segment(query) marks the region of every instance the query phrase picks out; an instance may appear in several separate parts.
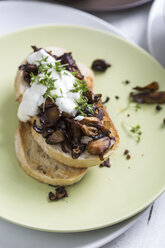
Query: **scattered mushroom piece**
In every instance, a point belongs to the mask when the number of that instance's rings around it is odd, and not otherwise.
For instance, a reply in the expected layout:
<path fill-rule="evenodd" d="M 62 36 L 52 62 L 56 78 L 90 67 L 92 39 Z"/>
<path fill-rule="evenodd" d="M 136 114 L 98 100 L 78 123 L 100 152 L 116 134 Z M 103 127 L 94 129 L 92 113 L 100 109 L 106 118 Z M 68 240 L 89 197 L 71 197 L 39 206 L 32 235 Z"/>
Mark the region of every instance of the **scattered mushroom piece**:
<path fill-rule="evenodd" d="M 157 82 L 153 82 L 143 87 L 138 86 L 133 88 L 135 90 L 144 92 L 148 91 L 146 92 L 153 92 L 158 90 L 159 88 L 159 84 Z"/>
<path fill-rule="evenodd" d="M 49 192 L 48 197 L 50 201 L 56 201 L 57 199 L 57 198 L 53 192 Z"/>
<path fill-rule="evenodd" d="M 131 157 L 130 154 L 127 154 L 126 158 L 128 161 Z"/>
<path fill-rule="evenodd" d="M 61 187 L 57 187 L 56 190 L 56 195 L 57 199 L 62 199 L 60 198 L 68 197 L 67 191 L 66 191 L 64 187 L 60 186 Z"/>
<path fill-rule="evenodd" d="M 110 97 L 107 96 L 105 100 L 105 101 L 102 102 L 102 104 L 106 104 L 108 101 L 109 103 Z"/>
<path fill-rule="evenodd" d="M 91 67 L 92 69 L 92 70 L 100 72 L 103 72 L 107 70 L 107 68 L 111 67 L 111 65 L 104 60 L 102 59 L 96 59 L 98 60 L 94 60 Z"/>
<path fill-rule="evenodd" d="M 111 143 L 111 141 L 109 137 L 103 137 L 103 138 L 96 140 L 90 141 L 87 146 L 87 150 L 90 154 L 94 155 L 98 155 L 103 156 L 103 155 L 108 148 L 110 147 Z"/>
<path fill-rule="evenodd" d="M 109 169 L 111 166 L 110 159 L 108 157 L 108 159 L 104 161 L 104 162 L 99 165 L 100 168 L 104 167 L 108 167 Z"/>
<path fill-rule="evenodd" d="M 159 105 L 156 105 L 156 110 L 159 111 L 163 108 Z"/>
<path fill-rule="evenodd" d="M 75 60 L 72 58 L 72 54 L 70 51 L 69 53 L 65 53 L 61 56 L 56 59 L 60 60 L 61 64 L 64 65 L 65 65 L 66 69 L 69 71 L 74 72 L 77 74 L 74 76 L 81 80 L 85 79 L 84 78 L 76 64 Z"/>
<path fill-rule="evenodd" d="M 137 94 L 131 93 L 130 95 L 132 98 L 134 102 L 141 103 L 153 104 L 156 103 L 160 104 L 165 103 L 165 91 L 161 91 L 163 92 L 146 92 Z"/>
<path fill-rule="evenodd" d="M 126 155 L 130 152 L 128 151 L 130 150 L 126 149 L 125 148 L 124 155 Z"/>
<path fill-rule="evenodd" d="M 49 192 L 48 197 L 50 201 L 56 201 L 63 198 L 68 197 L 68 196 L 67 192 L 63 186 L 59 186 L 61 187 L 57 187 L 55 191 L 55 193 L 51 192 Z"/>

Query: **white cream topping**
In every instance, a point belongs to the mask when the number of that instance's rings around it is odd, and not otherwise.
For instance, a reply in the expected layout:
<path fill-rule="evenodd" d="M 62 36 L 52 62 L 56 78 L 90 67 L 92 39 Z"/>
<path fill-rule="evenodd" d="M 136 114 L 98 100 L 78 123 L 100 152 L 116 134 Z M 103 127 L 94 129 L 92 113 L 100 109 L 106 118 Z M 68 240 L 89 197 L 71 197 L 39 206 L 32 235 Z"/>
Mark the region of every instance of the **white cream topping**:
<path fill-rule="evenodd" d="M 36 115 L 38 110 L 38 106 L 40 106 L 44 101 L 44 99 L 42 95 L 45 93 L 46 89 L 46 87 L 45 86 L 34 83 L 31 87 L 27 88 L 23 96 L 22 101 L 19 106 L 17 115 L 20 120 L 24 122 L 28 121 L 30 116 L 34 116 Z"/>
<path fill-rule="evenodd" d="M 71 115 L 71 116 L 75 116 L 77 112 L 77 104 L 76 100 L 80 99 L 80 92 L 71 92 L 72 89 L 74 89 L 74 84 L 76 79 L 71 73 L 66 70 L 62 70 L 61 72 L 57 72 L 54 66 L 47 71 L 52 73 L 50 77 L 54 79 L 54 83 L 55 89 L 51 91 L 52 96 L 54 94 L 58 96 L 55 102 L 58 107 L 59 107 L 60 111 L 65 112 Z M 21 121 L 26 122 L 30 116 L 35 116 L 38 110 L 38 106 L 42 104 L 46 100 L 42 97 L 48 88 L 39 83 L 39 81 L 34 81 L 32 86 L 25 90 L 24 94 L 22 98 L 22 101 L 19 106 L 18 113 L 18 117 Z M 50 64 L 55 65 L 56 60 L 46 52 L 42 49 L 28 56 L 27 60 L 29 64 L 34 64 L 38 66 L 41 60 L 43 65 Z M 42 74 L 39 74 L 36 80 L 44 79 L 45 76 L 43 72 Z M 84 119 L 80 115 L 77 120 Z M 47 58 L 46 61 L 43 61 L 44 58 Z"/>
<path fill-rule="evenodd" d="M 39 61 L 40 61 L 45 58 L 47 57 L 47 61 L 42 63 L 55 63 L 55 59 L 47 53 L 44 49 L 40 49 L 39 51 L 33 53 L 28 56 L 27 61 L 29 64 L 35 64 L 37 66 L 39 65 Z"/>
<path fill-rule="evenodd" d="M 82 116 L 78 115 L 78 116 L 73 119 L 79 121 L 80 121 L 84 119 L 84 116 Z"/>

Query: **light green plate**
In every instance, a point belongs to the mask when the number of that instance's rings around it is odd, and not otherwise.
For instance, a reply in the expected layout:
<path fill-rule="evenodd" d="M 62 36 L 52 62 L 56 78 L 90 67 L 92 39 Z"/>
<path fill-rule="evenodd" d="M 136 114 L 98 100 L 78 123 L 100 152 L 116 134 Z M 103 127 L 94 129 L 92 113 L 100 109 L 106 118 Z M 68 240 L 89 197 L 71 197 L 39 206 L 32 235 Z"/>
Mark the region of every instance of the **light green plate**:
<path fill-rule="evenodd" d="M 121 108 L 126 107 L 128 100 L 128 94 L 135 85 L 144 85 L 155 80 L 159 82 L 161 90 L 165 90 L 165 70 L 150 56 L 142 50 L 110 34 L 92 29 L 64 26 L 44 26 L 20 31 L 0 38 L 0 159 L 1 163 L 0 178 L 0 213 L 2 218 L 27 227 L 49 231 L 70 232 L 91 230 L 111 225 L 133 216 L 145 208 L 158 197 L 165 187 L 165 129 L 162 125 L 165 114 L 164 108 L 159 112 L 155 112 L 155 106 L 144 106 L 137 112 L 131 111 L 120 113 Z M 81 182 L 67 188 L 69 197 L 58 202 L 49 202 L 47 198 L 48 193 L 52 188 L 26 175 L 19 166 L 16 157 L 14 147 L 14 135 L 18 122 L 16 115 L 18 106 L 15 100 L 13 83 L 16 70 L 26 55 L 31 52 L 30 45 L 36 45 L 40 47 L 51 46 L 57 46 L 65 48 L 72 52 L 75 59 L 89 66 L 96 57 L 104 59 L 113 65 L 105 72 L 95 76 L 95 92 L 103 93 L 103 99 L 107 96 L 112 97 L 107 105 L 108 112 L 115 124 L 120 136 L 120 145 L 118 149 L 111 157 L 112 165 L 111 169 L 95 167 L 89 170 Z M 121 125 L 122 121 L 135 125 L 140 124 L 143 134 L 139 144 L 127 134 Z M 126 148 L 130 150 L 131 159 L 127 161 L 123 154 Z M 125 85 L 121 82 L 126 79 L 130 80 L 131 84 Z M 118 100 L 114 99 L 117 94 L 121 98 Z M 126 117 L 129 112 L 131 117 Z"/>

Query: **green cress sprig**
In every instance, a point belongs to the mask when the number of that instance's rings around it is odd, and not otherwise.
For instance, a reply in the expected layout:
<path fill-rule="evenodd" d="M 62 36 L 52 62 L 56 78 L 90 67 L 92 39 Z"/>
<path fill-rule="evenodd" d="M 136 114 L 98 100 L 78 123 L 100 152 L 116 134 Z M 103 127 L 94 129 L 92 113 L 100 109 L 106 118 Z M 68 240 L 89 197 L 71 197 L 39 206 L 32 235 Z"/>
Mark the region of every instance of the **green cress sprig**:
<path fill-rule="evenodd" d="M 124 122 L 121 123 L 122 125 L 131 137 L 135 139 L 137 142 L 138 143 L 140 142 L 142 133 L 140 125 L 132 126 L 131 126 L 128 124 Z"/>
<path fill-rule="evenodd" d="M 85 109 L 89 109 L 88 110 L 92 115 L 93 113 L 92 104 L 88 104 L 88 98 L 83 95 L 83 93 L 89 90 L 89 88 L 87 86 L 85 81 L 83 80 L 79 80 L 77 77 L 73 86 L 75 87 L 70 91 L 74 93 L 75 93 L 79 92 L 80 94 L 80 98 L 75 102 L 77 102 L 77 106 L 76 108 L 80 113 L 80 115 L 85 116 L 87 115 L 84 112 Z M 72 73 L 75 77 L 76 73 L 73 72 Z"/>
<path fill-rule="evenodd" d="M 60 61 L 55 61 L 55 64 L 47 64 L 42 62 L 47 62 L 48 56 L 41 60 L 37 61 L 39 63 L 38 70 L 38 74 L 44 74 L 43 77 L 38 75 L 36 76 L 32 73 L 30 74 L 31 78 L 31 86 L 35 81 L 35 83 L 43 85 L 47 87 L 45 94 L 42 96 L 46 99 L 48 97 L 52 99 L 54 101 L 58 98 L 63 96 L 59 96 L 56 94 L 51 92 L 52 90 L 53 92 L 56 88 L 54 84 L 54 82 L 58 79 L 53 79 L 55 78 L 51 77 L 52 72 L 48 70 L 55 68 L 54 69 L 59 73 L 66 68 L 62 65 L 61 65 Z M 59 91 L 62 92 L 62 90 Z"/>

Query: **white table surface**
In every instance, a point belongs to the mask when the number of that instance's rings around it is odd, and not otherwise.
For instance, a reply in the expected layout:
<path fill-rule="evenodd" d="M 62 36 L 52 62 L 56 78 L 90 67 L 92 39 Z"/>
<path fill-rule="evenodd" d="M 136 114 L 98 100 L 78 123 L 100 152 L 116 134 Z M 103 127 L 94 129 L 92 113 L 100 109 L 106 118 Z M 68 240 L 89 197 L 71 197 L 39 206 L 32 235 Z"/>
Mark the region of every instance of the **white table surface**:
<path fill-rule="evenodd" d="M 145 212 L 136 225 L 116 239 L 112 242 L 104 246 L 103 248 L 165 248 L 165 194 L 163 194 L 155 201 L 150 221 L 148 224 L 148 220 L 150 209 Z M 110 23 L 119 29 L 127 38 L 129 40 L 139 45 L 148 51 L 147 40 L 147 23 L 149 11 L 151 7 L 151 3 L 150 3 L 143 6 L 128 10 L 118 12 L 96 13 L 92 13 Z"/>
<path fill-rule="evenodd" d="M 103 248 L 165 248 L 165 192 L 155 201 L 150 221 L 148 224 L 148 220 L 150 209 L 146 212 L 144 214 L 140 219 L 137 224 L 136 224 L 130 229 L 119 237 L 110 243 L 104 246 Z M 127 39 L 132 41 L 142 47 L 148 51 L 147 38 L 147 27 L 148 15 L 151 7 L 151 3 L 150 3 L 143 6 L 136 8 L 128 10 L 112 13 L 103 13 L 95 14 L 99 17 L 105 20 L 110 23 L 116 27 L 124 34 Z"/>

